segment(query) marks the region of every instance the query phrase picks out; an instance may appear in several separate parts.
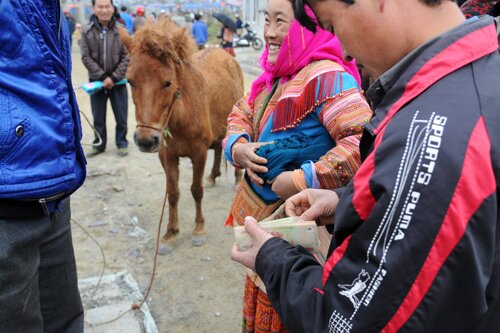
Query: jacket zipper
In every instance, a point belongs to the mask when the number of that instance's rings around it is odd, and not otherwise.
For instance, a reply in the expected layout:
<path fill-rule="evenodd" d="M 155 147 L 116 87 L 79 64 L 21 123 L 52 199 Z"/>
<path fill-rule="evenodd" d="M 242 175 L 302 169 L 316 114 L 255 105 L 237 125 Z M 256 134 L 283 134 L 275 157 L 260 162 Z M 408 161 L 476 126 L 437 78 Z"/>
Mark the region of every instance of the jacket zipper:
<path fill-rule="evenodd" d="M 41 203 L 42 201 L 45 202 L 49 202 L 57 199 L 63 196 L 66 192 L 63 191 L 49 197 L 42 198 L 38 199 L 35 198 L 31 199 L 18 199 L 16 200 L 23 201 L 37 201 Z"/>
<path fill-rule="evenodd" d="M 103 49 L 104 55 L 103 53 L 104 70 L 106 74 L 107 72 L 107 30 L 105 27 L 103 30 L 103 39 L 104 37 L 103 44 Z"/>
<path fill-rule="evenodd" d="M 62 9 L 61 11 L 61 6 L 60 1 L 57 1 L 57 5 L 59 9 L 59 20 L 57 30 L 57 36 L 59 44 L 60 44 L 61 40 L 60 35 L 61 37 L 61 31 L 63 15 L 64 15 Z"/>
<path fill-rule="evenodd" d="M 62 192 L 58 193 L 58 194 L 45 198 L 38 199 L 38 201 L 41 205 L 45 214 L 48 216 L 50 213 L 47 206 L 47 202 L 50 202 L 55 200 L 61 197 L 66 193 Z M 27 201 L 29 201 L 28 199 Z"/>
<path fill-rule="evenodd" d="M 45 215 L 47 216 L 49 215 L 49 211 L 47 206 L 46 204 L 46 200 L 44 199 L 39 199 L 39 203 L 40 203 L 43 209 Z"/>

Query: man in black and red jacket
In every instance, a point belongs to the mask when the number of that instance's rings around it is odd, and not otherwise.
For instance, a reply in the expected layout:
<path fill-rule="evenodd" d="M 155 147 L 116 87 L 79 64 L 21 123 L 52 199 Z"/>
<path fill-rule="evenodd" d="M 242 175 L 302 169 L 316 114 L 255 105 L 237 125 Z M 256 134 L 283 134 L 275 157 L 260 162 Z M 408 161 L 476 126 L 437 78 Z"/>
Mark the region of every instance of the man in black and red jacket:
<path fill-rule="evenodd" d="M 308 0 L 323 27 L 335 31 L 347 53 L 364 65 L 377 80 L 366 93 L 374 108 L 373 118 L 366 124 L 360 147 L 363 163 L 350 184 L 342 191 L 306 190 L 290 198 L 286 204 L 287 214 L 333 223 L 333 237 L 328 258 L 323 268 L 303 247 L 294 247 L 259 228 L 254 219 L 247 217 L 246 228 L 253 239 L 253 247 L 243 253 L 233 247 L 232 258 L 257 272 L 264 282 L 271 302 L 291 332 L 498 332 L 500 328 L 500 238 L 499 234 L 500 126 L 499 106 L 500 66 L 496 28 L 492 17 L 466 19 L 452 0 Z"/>

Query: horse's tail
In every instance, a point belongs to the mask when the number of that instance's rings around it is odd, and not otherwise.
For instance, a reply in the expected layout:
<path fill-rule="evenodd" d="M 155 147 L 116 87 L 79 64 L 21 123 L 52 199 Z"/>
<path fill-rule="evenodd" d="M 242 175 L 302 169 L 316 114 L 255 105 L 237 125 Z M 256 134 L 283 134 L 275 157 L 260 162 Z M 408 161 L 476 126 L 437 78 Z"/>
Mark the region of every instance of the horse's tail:
<path fill-rule="evenodd" d="M 222 157 L 222 162 L 224 166 L 224 169 L 226 175 L 228 171 L 228 162 L 226 157 L 224 153 Z"/>

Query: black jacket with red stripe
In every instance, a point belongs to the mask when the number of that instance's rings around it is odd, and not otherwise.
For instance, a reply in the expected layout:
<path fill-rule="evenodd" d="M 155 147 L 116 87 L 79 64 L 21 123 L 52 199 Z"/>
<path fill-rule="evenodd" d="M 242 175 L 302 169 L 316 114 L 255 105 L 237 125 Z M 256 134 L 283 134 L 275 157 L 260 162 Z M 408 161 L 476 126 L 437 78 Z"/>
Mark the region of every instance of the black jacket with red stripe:
<path fill-rule="evenodd" d="M 467 332 L 500 332 L 500 249 L 499 222 L 500 136 L 500 58 L 495 27 L 491 18 L 484 18 L 474 21 L 469 21 L 432 41 L 414 56 L 391 87 L 380 100 L 362 138 L 361 151 L 364 160 L 353 180 L 345 189 L 336 212 L 336 222 L 329 257 L 322 268 L 304 248 L 291 246 L 279 238 L 268 239 L 257 255 L 256 270 L 265 283 L 270 300 L 291 332 Z"/>

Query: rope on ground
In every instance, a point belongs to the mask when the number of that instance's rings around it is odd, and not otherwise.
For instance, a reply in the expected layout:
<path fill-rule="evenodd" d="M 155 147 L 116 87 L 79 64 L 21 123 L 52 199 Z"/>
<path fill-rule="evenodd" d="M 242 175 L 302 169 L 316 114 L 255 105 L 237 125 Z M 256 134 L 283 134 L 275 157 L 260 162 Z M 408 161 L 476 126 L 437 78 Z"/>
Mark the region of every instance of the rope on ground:
<path fill-rule="evenodd" d="M 137 309 L 141 308 L 144 303 L 147 299 L 150 293 L 153 283 L 157 265 L 157 258 L 159 249 L 160 239 L 161 227 L 163 220 L 164 214 L 167 198 L 168 189 L 167 185 L 168 181 L 166 181 L 164 197 L 160 219 L 158 224 L 157 235 L 153 265 L 153 269 L 147 291 L 142 301 L 138 304 L 132 304 L 132 309 L 136 310 Z"/>
<path fill-rule="evenodd" d="M 91 290 L 90 294 L 92 298 L 100 285 L 104 274 L 106 262 L 104 251 L 101 245 L 89 231 L 74 219 L 72 217 L 71 220 L 85 232 L 94 242 L 100 250 L 103 261 L 102 269 L 97 283 L 95 287 Z M 133 306 L 131 308 L 112 319 L 107 321 L 95 323 L 91 323 L 85 320 L 85 323 L 92 328 L 93 332 L 96 332 L 95 326 L 111 323 L 119 319 L 132 310 L 133 310 Z"/>
<path fill-rule="evenodd" d="M 138 303 L 133 303 L 130 308 L 117 316 L 107 321 L 102 322 L 92 323 L 86 322 L 95 332 L 95 326 L 97 326 L 111 323 L 116 321 L 122 317 L 126 314 L 134 310 L 140 309 L 146 301 L 149 296 L 153 283 L 157 265 L 157 259 L 160 241 L 160 236 L 161 230 L 167 198 L 167 186 L 166 184 L 164 197 L 160 219 L 158 225 L 156 243 L 155 252 L 153 262 L 153 269 L 147 290 L 147 291 L 142 300 Z M 81 228 L 94 240 L 101 250 L 103 257 L 104 263 L 105 261 L 104 253 L 102 248 L 92 235 L 84 228 L 73 219 L 72 220 Z M 100 277 L 98 284 L 94 290 L 96 290 L 101 280 L 104 268 Z"/>
<path fill-rule="evenodd" d="M 91 292 L 91 296 L 93 297 L 98 288 L 99 287 L 103 277 L 105 269 L 106 263 L 106 259 L 104 251 L 101 245 L 100 244 L 90 232 L 77 221 L 73 218 L 71 218 L 71 222 L 72 221 L 84 231 L 93 241 L 96 244 L 100 251 L 102 259 L 102 267 L 97 284 L 96 285 Z"/>
<path fill-rule="evenodd" d="M 98 142 L 94 144 L 82 143 L 81 144 L 81 145 L 88 146 L 96 146 L 98 147 L 102 145 L 103 141 L 101 136 L 95 128 L 92 123 L 87 116 L 81 109 L 80 111 L 79 109 L 81 116 L 82 114 L 86 121 L 90 126 L 93 130 L 98 139 Z"/>

